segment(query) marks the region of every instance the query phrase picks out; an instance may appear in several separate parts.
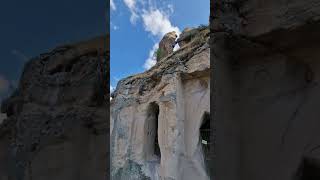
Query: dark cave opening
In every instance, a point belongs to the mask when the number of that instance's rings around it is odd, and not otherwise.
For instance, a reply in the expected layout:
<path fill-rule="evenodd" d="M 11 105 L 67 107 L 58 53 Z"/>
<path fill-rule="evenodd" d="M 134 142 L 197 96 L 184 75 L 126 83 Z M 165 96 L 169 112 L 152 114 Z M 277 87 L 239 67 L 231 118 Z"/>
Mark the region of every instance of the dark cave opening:
<path fill-rule="evenodd" d="M 319 159 L 311 158 L 304 158 L 301 168 L 299 172 L 299 180 L 319 180 L 320 178 L 320 163 Z"/>
<path fill-rule="evenodd" d="M 150 128 L 150 134 L 149 132 L 152 144 L 153 147 L 150 149 L 153 149 L 153 155 L 155 155 L 160 158 L 161 158 L 161 153 L 158 138 L 158 124 L 159 110 L 159 106 L 157 103 L 153 102 L 152 102 L 149 107 L 149 117 L 151 122 L 149 122 L 151 127 Z"/>
<path fill-rule="evenodd" d="M 209 167 L 210 155 L 209 157 L 210 149 L 210 130 L 210 113 L 206 112 L 205 112 L 202 117 L 202 124 L 200 128 L 200 142 L 202 146 L 203 155 L 204 155 L 205 164 L 207 168 Z"/>

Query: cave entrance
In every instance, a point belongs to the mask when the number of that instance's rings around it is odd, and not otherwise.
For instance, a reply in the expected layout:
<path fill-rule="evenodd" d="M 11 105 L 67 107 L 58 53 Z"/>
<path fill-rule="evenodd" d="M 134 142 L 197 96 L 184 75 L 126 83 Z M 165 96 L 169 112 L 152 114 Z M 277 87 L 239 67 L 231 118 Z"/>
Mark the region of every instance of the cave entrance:
<path fill-rule="evenodd" d="M 159 106 L 157 103 L 153 102 L 151 103 L 150 104 L 148 110 L 148 137 L 149 155 L 152 155 L 148 157 L 156 156 L 158 160 L 159 159 L 161 158 L 161 154 L 160 149 L 158 138 L 158 124 L 159 110 Z"/>
<path fill-rule="evenodd" d="M 202 124 L 200 128 L 200 142 L 201 144 L 204 157 L 205 164 L 208 172 L 210 157 L 210 142 L 211 144 L 210 137 L 210 113 L 206 112 L 205 112 L 202 117 Z"/>
<path fill-rule="evenodd" d="M 304 158 L 304 160 L 302 164 L 301 169 L 299 173 L 299 180 L 319 180 L 320 178 L 320 163 L 319 159 L 313 158 Z"/>

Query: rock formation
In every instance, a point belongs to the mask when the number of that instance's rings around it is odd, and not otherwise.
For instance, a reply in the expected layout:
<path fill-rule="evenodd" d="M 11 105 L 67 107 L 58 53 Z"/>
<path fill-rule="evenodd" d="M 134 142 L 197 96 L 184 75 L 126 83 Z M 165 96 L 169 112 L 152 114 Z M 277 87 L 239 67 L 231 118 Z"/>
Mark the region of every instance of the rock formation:
<path fill-rule="evenodd" d="M 112 167 L 111 174 L 113 180 L 141 180 L 145 179 L 156 180 L 160 179 L 167 180 L 208 180 L 207 161 L 211 158 L 207 156 L 210 143 L 208 127 L 210 127 L 210 103 L 209 99 L 210 95 L 210 83 L 209 79 L 210 71 L 209 27 L 202 28 L 198 28 L 198 33 L 184 46 L 157 62 L 157 64 L 149 70 L 143 73 L 132 76 L 119 81 L 116 89 L 112 95 L 111 108 L 111 122 L 110 126 L 111 134 L 111 160 Z"/>
<path fill-rule="evenodd" d="M 199 30 L 199 28 L 185 28 L 182 32 L 180 36 L 177 40 L 177 42 L 179 45 L 181 47 L 185 45 L 196 35 L 197 35 L 197 34 Z"/>
<path fill-rule="evenodd" d="M 26 64 L 17 90 L 2 104 L 2 112 L 8 116 L 0 126 L 0 180 L 5 180 L 9 179 L 16 180 L 100 180 L 107 179 L 107 151 L 108 139 L 107 104 L 108 100 L 104 98 L 105 90 L 103 86 L 106 76 L 102 74 L 101 68 L 109 57 L 108 43 L 109 38 L 100 37 L 92 40 L 64 46 L 56 48 L 51 52 L 32 59 Z"/>
<path fill-rule="evenodd" d="M 0 113 L 0 125 L 2 123 L 5 118 L 6 120 L 6 114 L 2 113 Z M 1 110 L 1 105 L 0 108 Z"/>
<path fill-rule="evenodd" d="M 211 46 L 213 94 L 211 103 L 213 118 L 214 140 L 213 179 L 222 180 L 304 180 L 319 179 L 320 165 L 320 135 L 319 131 L 320 123 L 319 119 L 320 113 L 317 109 L 320 105 L 319 85 L 320 77 L 320 32 L 320 3 L 316 0 L 298 1 L 300 0 L 284 1 L 272 0 L 268 1 L 250 0 L 243 1 L 239 0 L 222 0 L 218 1 L 211 1 L 211 22 L 210 26 L 211 32 L 210 42 Z"/>
<path fill-rule="evenodd" d="M 157 61 L 159 61 L 163 58 L 167 56 L 173 52 L 173 50 L 177 36 L 176 32 L 173 31 L 173 32 L 166 33 L 162 39 L 159 44 L 159 48 L 157 52 Z"/>

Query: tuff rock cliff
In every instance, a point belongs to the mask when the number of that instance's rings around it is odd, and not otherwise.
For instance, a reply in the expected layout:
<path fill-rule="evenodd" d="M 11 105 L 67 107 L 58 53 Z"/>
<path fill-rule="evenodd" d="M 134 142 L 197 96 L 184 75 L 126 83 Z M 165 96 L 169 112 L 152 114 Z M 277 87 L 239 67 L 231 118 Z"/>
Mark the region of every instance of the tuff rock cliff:
<path fill-rule="evenodd" d="M 212 63 L 212 83 L 213 90 L 211 102 L 213 119 L 214 139 L 213 179 L 222 180 L 303 180 L 320 179 L 320 130 L 320 110 L 320 85 L 320 45 L 320 0 L 292 0 L 288 1 L 270 0 L 266 1 L 254 0 L 220 0 L 211 2 L 210 28 L 211 32 L 210 42 Z"/>
<path fill-rule="evenodd" d="M 0 125 L 0 180 L 72 180 L 101 180 L 106 179 L 108 170 L 107 165 L 108 126 L 107 117 L 108 110 L 105 89 L 103 85 L 106 81 L 106 73 L 104 69 L 108 69 L 105 59 L 109 58 L 108 37 L 99 37 L 91 40 L 59 47 L 50 52 L 32 59 L 26 63 L 18 88 L 2 105 L 2 112 L 8 116 Z"/>
<path fill-rule="evenodd" d="M 159 59 L 155 66 L 143 73 L 131 76 L 120 81 L 112 95 L 110 120 L 111 146 L 111 162 L 112 166 L 111 173 L 113 180 L 141 180 L 145 179 L 156 180 L 160 179 L 167 180 L 209 180 L 209 174 L 207 171 L 207 162 L 210 157 L 207 156 L 209 141 L 208 136 L 202 137 L 200 130 L 204 123 L 208 125 L 210 121 L 209 115 L 210 111 L 210 83 L 209 79 L 210 71 L 210 67 L 209 28 L 204 26 L 197 28 L 193 28 L 193 32 L 188 35 L 184 33 L 180 36 L 186 38 L 176 40 L 182 43 L 177 51 L 172 51 L 176 36 L 173 32 L 166 34 L 161 42 L 160 51 L 167 53 Z"/>

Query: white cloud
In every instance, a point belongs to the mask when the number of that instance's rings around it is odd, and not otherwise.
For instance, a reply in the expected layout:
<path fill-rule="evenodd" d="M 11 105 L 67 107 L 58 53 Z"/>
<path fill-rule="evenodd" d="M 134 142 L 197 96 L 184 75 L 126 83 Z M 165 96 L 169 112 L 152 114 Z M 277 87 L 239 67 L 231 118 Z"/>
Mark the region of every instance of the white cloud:
<path fill-rule="evenodd" d="M 165 35 L 165 34 L 169 32 L 174 31 L 178 34 L 180 34 L 180 31 L 178 27 L 172 25 L 169 19 L 168 15 L 158 9 L 153 10 L 145 11 L 142 15 L 143 22 L 144 24 L 145 30 L 151 33 L 152 35 L 161 37 Z"/>
<path fill-rule="evenodd" d="M 176 44 L 175 45 L 173 50 L 174 52 L 177 51 L 179 48 L 180 50 L 180 47 L 178 43 Z"/>
<path fill-rule="evenodd" d="M 115 11 L 116 9 L 116 8 L 115 4 L 113 0 L 110 0 L 110 5 L 111 9 Z"/>
<path fill-rule="evenodd" d="M 172 4 L 168 4 L 168 6 L 167 6 L 171 14 L 172 13 L 174 12 L 174 8 Z"/>
<path fill-rule="evenodd" d="M 150 50 L 148 59 L 146 60 L 143 67 L 147 70 L 154 66 L 155 65 L 157 61 L 156 62 L 156 57 L 154 55 L 159 46 L 158 43 L 156 43 L 151 50 Z"/>
<path fill-rule="evenodd" d="M 161 37 L 167 33 L 171 31 L 176 31 L 178 35 L 179 33 L 180 35 L 180 31 L 178 27 L 172 25 L 172 24 L 169 19 L 169 14 L 173 13 L 174 11 L 173 5 L 171 4 L 166 5 L 162 8 L 157 8 L 155 2 L 151 0 L 147 1 L 141 0 L 123 0 L 125 4 L 128 8 L 131 13 L 130 20 L 131 24 L 135 24 L 140 17 L 142 18 L 144 27 L 145 27 L 145 30 L 155 36 Z M 167 11 L 161 10 L 162 9 L 167 9 Z"/>
<path fill-rule="evenodd" d="M 119 26 L 115 25 L 111 20 L 110 25 L 113 30 L 118 30 L 119 28 Z"/>
<path fill-rule="evenodd" d="M 110 86 L 110 94 L 115 90 L 115 86 L 114 88 L 111 84 Z M 110 102 L 113 98 L 110 96 Z"/>
<path fill-rule="evenodd" d="M 134 10 L 135 8 L 136 1 L 134 0 L 124 0 L 124 2 L 130 10 Z"/>
<path fill-rule="evenodd" d="M 114 88 L 111 84 L 110 87 L 110 93 L 114 91 L 115 90 L 115 86 Z"/>
<path fill-rule="evenodd" d="M 113 29 L 116 30 L 120 29 L 119 28 L 118 26 L 114 25 L 113 24 Z"/>
<path fill-rule="evenodd" d="M 174 12 L 174 8 L 172 4 L 168 4 L 164 2 L 162 3 L 160 8 L 157 7 L 157 1 L 153 0 L 122 0 L 128 8 L 131 13 L 130 20 L 131 24 L 136 24 L 137 20 L 141 17 L 145 31 L 149 32 L 151 35 L 156 36 L 158 42 L 166 33 L 175 31 L 179 37 L 181 33 L 180 29 L 172 24 L 168 16 Z M 143 66 L 145 69 L 149 69 L 156 64 L 156 57 L 154 57 L 154 53 L 158 48 L 158 43 L 156 43 L 149 52 L 149 56 L 145 62 Z"/>
<path fill-rule="evenodd" d="M 130 12 L 131 12 L 130 21 L 133 24 L 137 23 L 136 22 L 139 17 L 139 16 L 137 12 L 136 4 L 136 0 L 124 0 L 125 5 L 129 8 Z"/>
<path fill-rule="evenodd" d="M 130 21 L 132 24 L 136 24 L 137 20 L 138 20 L 139 16 L 136 12 L 132 11 L 131 13 L 132 13 L 130 17 Z"/>
<path fill-rule="evenodd" d="M 115 76 L 113 76 L 113 78 L 116 82 L 120 80 L 121 79 Z"/>
<path fill-rule="evenodd" d="M 178 35 L 178 37 L 181 33 L 181 32 L 179 28 L 175 26 L 173 26 L 169 19 L 169 16 L 162 11 L 158 9 L 152 9 L 154 10 L 145 11 L 142 15 L 143 22 L 144 24 L 145 30 L 149 32 L 153 35 L 158 37 L 161 38 L 167 33 L 173 31 L 175 31 Z M 156 43 L 151 50 L 150 50 L 148 59 L 145 61 L 144 66 L 145 69 L 149 69 L 156 64 L 156 58 L 154 54 L 158 48 L 158 43 Z M 180 47 L 175 46 L 174 50 L 176 50 Z"/>

